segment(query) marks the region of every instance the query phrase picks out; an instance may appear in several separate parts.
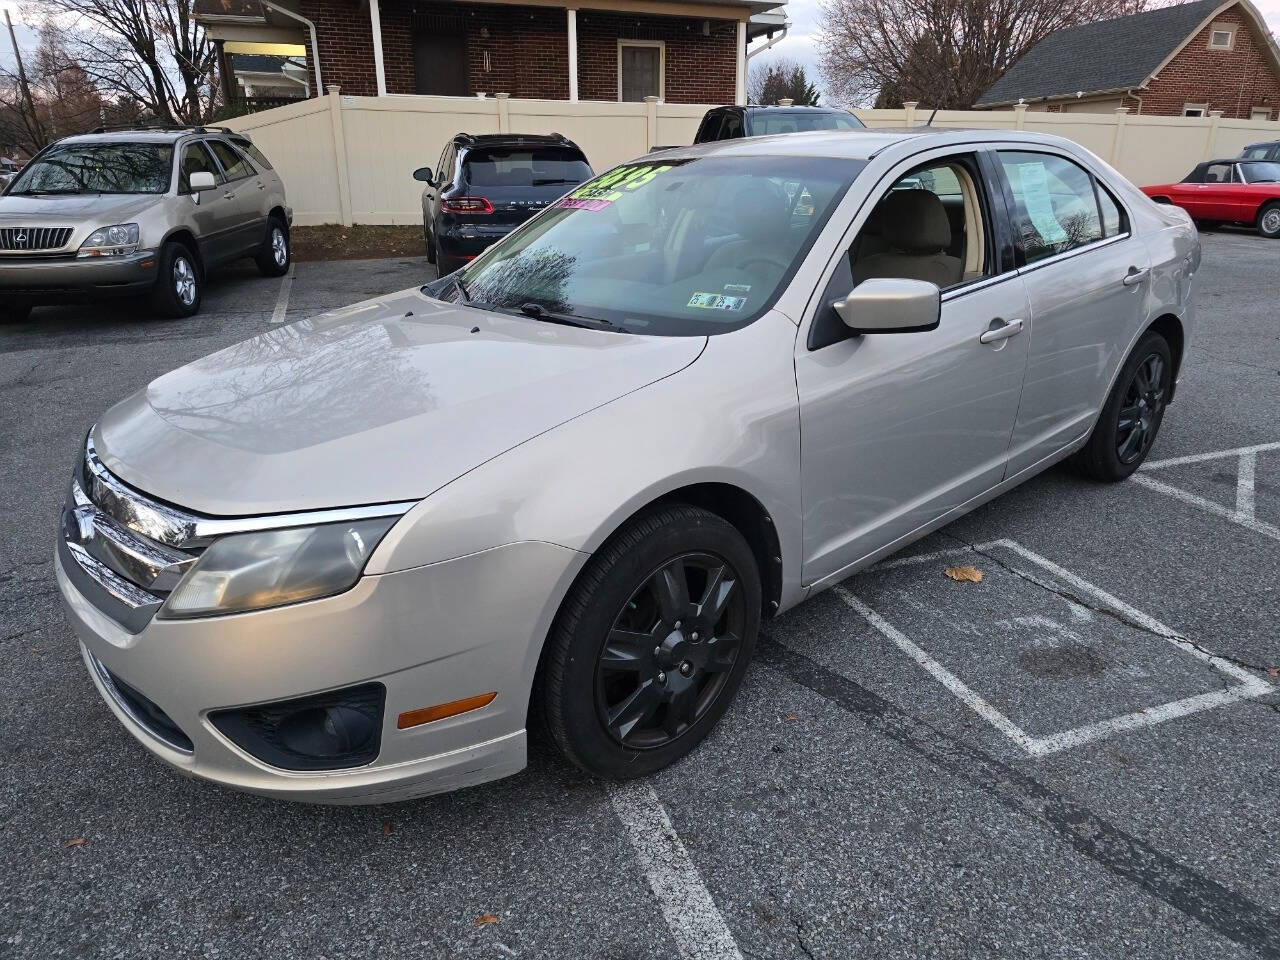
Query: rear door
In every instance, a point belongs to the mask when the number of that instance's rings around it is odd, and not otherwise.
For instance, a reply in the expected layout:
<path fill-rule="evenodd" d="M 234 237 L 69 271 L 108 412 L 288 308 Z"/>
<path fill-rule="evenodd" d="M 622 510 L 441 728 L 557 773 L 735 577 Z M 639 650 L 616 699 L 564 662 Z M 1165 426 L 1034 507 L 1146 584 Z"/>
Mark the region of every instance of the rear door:
<path fill-rule="evenodd" d="M 232 226 L 229 256 L 235 257 L 249 252 L 262 243 L 265 233 L 264 192 L 257 171 L 246 157 L 238 152 L 227 142 L 217 138 L 206 141 L 222 169 L 225 180 L 222 198 L 229 203 Z"/>
<path fill-rule="evenodd" d="M 1131 234 L 1128 215 L 1120 201 L 1079 162 L 1044 148 L 1000 149 L 997 154 L 1014 223 L 1021 275 L 1025 283 L 1032 316 L 1027 373 L 1010 452 L 1009 477 L 1048 458 L 1091 430 L 1124 351 L 1145 319 L 1150 256 L 1141 240 Z"/>
<path fill-rule="evenodd" d="M 472 148 L 465 153 L 461 167 L 461 178 L 468 198 L 486 200 L 492 209 L 490 213 L 456 214 L 460 223 L 473 223 L 480 236 L 489 232 L 502 236 L 591 177 L 592 171 L 581 152 L 570 146 L 534 144 Z"/>

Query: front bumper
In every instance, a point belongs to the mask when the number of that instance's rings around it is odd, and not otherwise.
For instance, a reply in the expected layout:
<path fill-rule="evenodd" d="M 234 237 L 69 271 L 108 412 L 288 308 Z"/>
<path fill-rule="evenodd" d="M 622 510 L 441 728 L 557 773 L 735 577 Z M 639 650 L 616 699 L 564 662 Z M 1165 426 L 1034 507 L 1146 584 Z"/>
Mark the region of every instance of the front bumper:
<path fill-rule="evenodd" d="M 121 723 L 150 751 L 184 773 L 251 793 L 321 803 L 373 803 L 407 799 L 476 784 L 517 772 L 525 765 L 525 720 L 534 670 L 559 600 L 587 557 L 551 544 L 522 542 L 419 568 L 364 578 L 351 590 L 335 597 L 252 613 L 195 620 L 152 619 L 139 633 L 130 633 L 95 607 L 67 576 L 60 554 L 55 559 L 59 587 L 94 683 Z M 386 687 L 380 753 L 362 767 L 322 771 L 282 770 L 258 760 L 220 733 L 208 719 L 217 710 L 286 700 L 375 680 Z M 192 743 L 182 750 L 118 697 L 109 682 L 112 674 L 156 704 Z M 398 714 L 491 691 L 498 694 L 486 707 L 401 731 Z"/>
<path fill-rule="evenodd" d="M 128 256 L 86 258 L 0 257 L 0 290 L 7 296 L 17 296 L 34 303 L 48 303 L 113 296 L 134 295 L 147 292 L 154 284 L 157 276 L 155 251 L 142 251 Z"/>

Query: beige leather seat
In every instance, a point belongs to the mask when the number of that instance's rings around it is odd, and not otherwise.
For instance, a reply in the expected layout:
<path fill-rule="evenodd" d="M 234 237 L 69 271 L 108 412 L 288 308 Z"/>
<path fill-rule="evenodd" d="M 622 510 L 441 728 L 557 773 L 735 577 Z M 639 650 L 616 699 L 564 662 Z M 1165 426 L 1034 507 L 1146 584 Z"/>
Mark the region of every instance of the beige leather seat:
<path fill-rule="evenodd" d="M 960 258 L 945 253 L 952 241 L 950 222 L 941 200 L 930 191 L 917 189 L 893 192 L 882 201 L 878 216 L 888 250 L 859 257 L 852 267 L 854 285 L 871 278 L 901 278 L 928 281 L 945 288 L 961 281 L 963 273 L 963 264 Z"/>

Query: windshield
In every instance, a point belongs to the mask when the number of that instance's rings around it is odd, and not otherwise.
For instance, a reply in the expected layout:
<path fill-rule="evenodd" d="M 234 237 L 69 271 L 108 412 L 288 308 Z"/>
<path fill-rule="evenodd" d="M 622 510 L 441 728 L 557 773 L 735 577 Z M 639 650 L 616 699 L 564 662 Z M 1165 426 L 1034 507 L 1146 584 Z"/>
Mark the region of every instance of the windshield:
<path fill-rule="evenodd" d="M 110 143 L 74 143 L 53 147 L 32 161 L 12 185 L 9 195 L 28 193 L 69 194 L 92 193 L 127 194 L 159 194 L 167 191 L 171 175 L 172 146 L 167 144 L 114 142 Z"/>
<path fill-rule="evenodd" d="M 1280 162 L 1252 162 L 1239 164 L 1246 182 L 1250 183 L 1273 182 L 1280 182 Z"/>
<path fill-rule="evenodd" d="M 752 115 L 751 122 L 752 135 L 766 135 L 821 130 L 842 130 L 861 129 L 865 126 L 853 115 L 842 112 L 823 112 L 810 110 L 796 111 L 774 110 L 759 110 Z"/>
<path fill-rule="evenodd" d="M 466 294 L 474 305 L 517 312 L 534 304 L 552 312 L 604 322 L 632 333 L 692 336 L 725 332 L 749 324 L 770 305 L 807 250 L 863 162 L 804 157 L 713 157 L 655 160 L 622 165 L 573 191 L 473 261 L 462 276 Z"/>
<path fill-rule="evenodd" d="M 489 148 L 469 151 L 465 156 L 463 167 L 464 177 L 473 186 L 509 186 L 522 187 L 583 182 L 591 176 L 592 172 L 582 155 L 576 150 L 560 148 Z"/>

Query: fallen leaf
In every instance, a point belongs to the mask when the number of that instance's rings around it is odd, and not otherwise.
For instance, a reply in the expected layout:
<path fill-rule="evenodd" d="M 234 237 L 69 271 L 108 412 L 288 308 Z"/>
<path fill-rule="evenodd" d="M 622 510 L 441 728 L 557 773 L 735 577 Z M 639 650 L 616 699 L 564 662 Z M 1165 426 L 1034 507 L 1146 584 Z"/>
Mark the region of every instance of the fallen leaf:
<path fill-rule="evenodd" d="M 785 721 L 796 721 L 800 718 L 795 714 L 787 714 L 784 718 Z"/>
<path fill-rule="evenodd" d="M 391 822 L 384 822 L 382 826 L 383 831 L 384 835 L 391 835 L 393 831 L 393 826 Z"/>
<path fill-rule="evenodd" d="M 84 846 L 87 842 L 86 837 L 78 837 L 68 841 L 64 845 L 65 848 Z"/>
<path fill-rule="evenodd" d="M 1272 667 L 1268 669 L 1268 674 L 1273 678 L 1280 678 L 1280 667 Z"/>
<path fill-rule="evenodd" d="M 958 582 L 964 582 L 981 583 L 984 577 L 983 573 L 975 567 L 966 565 L 967 566 L 956 566 L 945 568 L 945 574 L 951 579 Z"/>
<path fill-rule="evenodd" d="M 481 915 L 476 918 L 475 923 L 476 927 L 497 924 L 500 918 L 496 915 L 487 913 Z"/>

